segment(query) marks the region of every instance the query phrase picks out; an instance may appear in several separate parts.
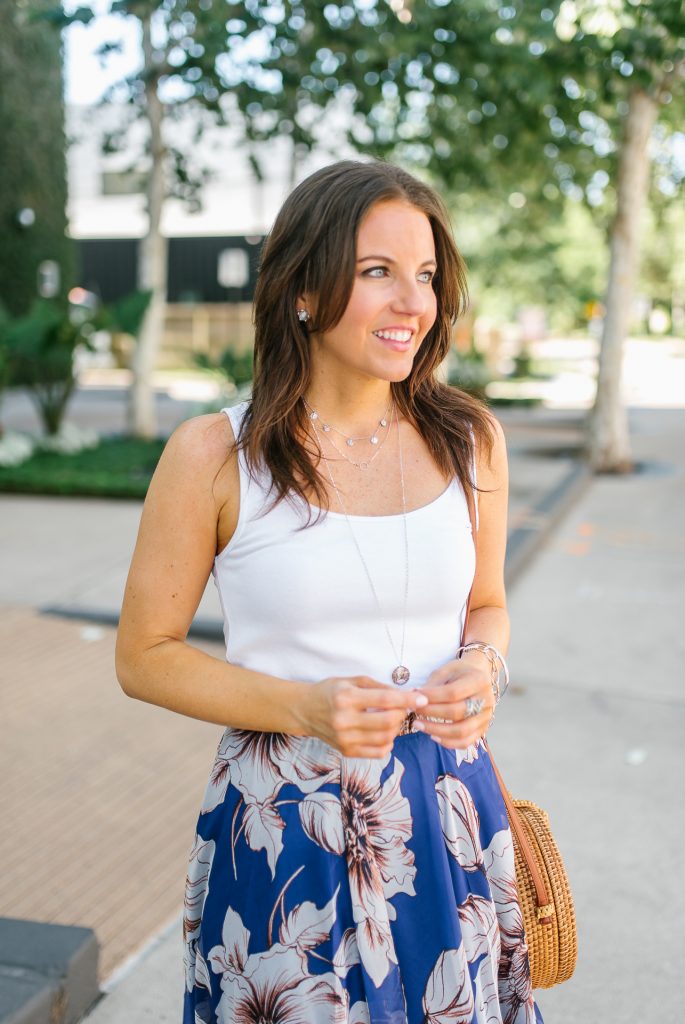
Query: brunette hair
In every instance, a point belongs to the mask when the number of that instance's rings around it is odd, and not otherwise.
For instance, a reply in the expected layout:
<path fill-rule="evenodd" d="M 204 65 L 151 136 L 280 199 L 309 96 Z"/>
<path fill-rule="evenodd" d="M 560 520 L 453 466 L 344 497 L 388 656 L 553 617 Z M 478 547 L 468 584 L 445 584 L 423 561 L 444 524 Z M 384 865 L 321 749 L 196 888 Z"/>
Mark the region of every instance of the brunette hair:
<path fill-rule="evenodd" d="M 350 298 L 355 278 L 357 236 L 362 219 L 376 203 L 393 200 L 405 201 L 425 214 L 432 226 L 438 270 L 432 282 L 437 298 L 437 319 L 419 347 L 411 372 L 404 381 L 391 383 L 392 395 L 401 413 L 418 429 L 444 476 L 458 476 L 468 496 L 472 495 L 471 462 L 474 436 L 489 458 L 495 437 L 486 405 L 462 391 L 437 381 L 434 373 L 449 351 L 453 323 L 467 306 L 465 266 L 452 237 L 448 213 L 439 197 L 431 188 L 394 164 L 380 162 L 341 161 L 315 172 L 294 189 L 283 204 L 263 248 L 254 301 L 255 346 L 252 399 L 237 444 L 245 452 L 250 467 L 266 466 L 273 481 L 274 504 L 284 499 L 307 502 L 307 494 L 315 496 L 317 505 L 326 510 L 328 501 L 324 480 L 301 439 L 306 436 L 307 414 L 303 400 L 310 379 L 310 329 L 325 333 L 341 320 Z M 316 297 L 315 324 L 300 323 L 296 313 L 297 298 L 305 293 Z"/>

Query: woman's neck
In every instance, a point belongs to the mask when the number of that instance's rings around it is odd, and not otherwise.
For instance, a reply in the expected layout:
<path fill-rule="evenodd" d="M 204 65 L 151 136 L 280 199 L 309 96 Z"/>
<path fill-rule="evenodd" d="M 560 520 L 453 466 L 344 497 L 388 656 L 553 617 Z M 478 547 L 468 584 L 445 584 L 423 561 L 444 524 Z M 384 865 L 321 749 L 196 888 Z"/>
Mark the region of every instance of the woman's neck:
<path fill-rule="evenodd" d="M 374 431 L 382 417 L 389 417 L 392 409 L 392 397 L 389 384 L 385 381 L 374 381 L 370 387 L 345 388 L 332 386 L 328 384 L 311 384 L 305 396 L 308 405 L 324 423 L 328 423 L 350 435 L 363 436 Z"/>

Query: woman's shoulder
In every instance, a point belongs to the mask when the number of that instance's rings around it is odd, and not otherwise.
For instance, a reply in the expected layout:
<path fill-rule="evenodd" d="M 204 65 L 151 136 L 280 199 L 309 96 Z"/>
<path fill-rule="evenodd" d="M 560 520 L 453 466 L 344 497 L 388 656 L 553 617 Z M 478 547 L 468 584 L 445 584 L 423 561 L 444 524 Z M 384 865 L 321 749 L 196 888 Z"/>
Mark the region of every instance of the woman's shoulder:
<path fill-rule="evenodd" d="M 232 487 L 237 463 L 234 428 L 224 411 L 191 417 L 179 424 L 170 436 L 165 446 L 155 475 L 167 481 L 178 493 L 186 488 L 200 491 L 207 490 L 215 491 L 218 485 L 225 481 Z"/>
<path fill-rule="evenodd" d="M 233 425 L 225 411 L 204 414 L 191 417 L 179 424 L 168 439 L 165 449 L 177 459 L 198 461 L 202 464 L 219 459 L 225 460 L 230 454 L 235 445 L 235 437 Z"/>

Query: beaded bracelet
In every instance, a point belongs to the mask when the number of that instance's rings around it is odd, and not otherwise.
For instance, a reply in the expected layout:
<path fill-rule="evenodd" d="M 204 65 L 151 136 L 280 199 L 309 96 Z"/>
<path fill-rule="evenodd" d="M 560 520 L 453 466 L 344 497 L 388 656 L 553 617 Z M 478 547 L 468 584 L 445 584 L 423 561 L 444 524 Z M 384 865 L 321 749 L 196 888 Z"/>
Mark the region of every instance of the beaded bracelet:
<path fill-rule="evenodd" d="M 456 654 L 460 659 L 463 653 L 469 650 L 477 650 L 487 656 L 491 666 L 491 683 L 496 706 L 507 691 L 510 682 L 508 668 L 505 660 L 499 651 L 493 645 L 478 641 L 473 641 L 459 647 Z M 504 677 L 504 689 L 500 688 L 500 677 L 503 673 Z"/>

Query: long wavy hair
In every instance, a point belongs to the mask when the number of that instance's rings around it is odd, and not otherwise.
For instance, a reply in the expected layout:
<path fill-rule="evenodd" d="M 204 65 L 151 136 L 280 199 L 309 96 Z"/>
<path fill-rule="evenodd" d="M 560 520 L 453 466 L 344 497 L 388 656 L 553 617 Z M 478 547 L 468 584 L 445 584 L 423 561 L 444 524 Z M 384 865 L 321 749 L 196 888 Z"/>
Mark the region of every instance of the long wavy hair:
<path fill-rule="evenodd" d="M 303 399 L 309 384 L 311 368 L 310 331 L 325 332 L 340 322 L 350 298 L 355 278 L 358 233 L 361 222 L 375 204 L 392 200 L 404 201 L 424 213 L 432 226 L 438 269 L 432 283 L 437 297 L 437 319 L 421 344 L 407 379 L 390 385 L 398 410 L 419 430 L 435 462 L 446 477 L 458 477 L 470 499 L 473 489 L 471 470 L 473 435 L 489 459 L 494 438 L 487 406 L 473 397 L 436 379 L 436 370 L 449 352 L 453 324 L 467 306 L 465 265 L 455 245 L 446 208 L 431 188 L 397 166 L 383 162 L 340 161 L 314 173 L 297 186 L 284 203 L 263 248 L 254 301 L 255 347 L 252 397 L 237 444 L 245 453 L 250 467 L 266 466 L 271 476 L 274 504 L 284 499 L 308 506 L 312 494 L 321 510 L 329 507 L 324 478 L 303 441 L 307 434 L 307 413 Z M 303 294 L 315 296 L 315 323 L 303 324 L 296 315 L 297 299 Z"/>

